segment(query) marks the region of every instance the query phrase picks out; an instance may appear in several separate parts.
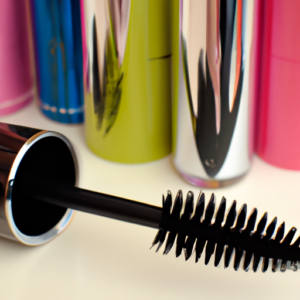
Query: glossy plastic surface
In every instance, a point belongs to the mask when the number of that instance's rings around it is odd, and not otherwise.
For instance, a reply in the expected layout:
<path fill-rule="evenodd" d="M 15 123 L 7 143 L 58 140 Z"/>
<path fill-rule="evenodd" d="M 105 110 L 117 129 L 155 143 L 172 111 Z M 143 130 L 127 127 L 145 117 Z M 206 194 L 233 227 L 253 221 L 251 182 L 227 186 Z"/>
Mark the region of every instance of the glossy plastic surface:
<path fill-rule="evenodd" d="M 259 84 L 257 124 L 256 141 L 256 151 L 259 156 L 267 162 L 279 167 L 295 170 L 300 170 L 300 141 L 299 137 L 300 125 L 300 120 L 299 116 L 300 112 L 300 86 L 299 82 L 300 74 L 300 53 L 299 24 L 300 2 L 296 0 L 291 0 L 287 1 L 281 0 L 270 0 L 266 1 L 261 1 L 261 50 L 262 55 L 259 67 L 261 71 L 258 78 Z"/>
<path fill-rule="evenodd" d="M 82 15 L 84 74 L 86 134 L 87 143 L 90 149 L 99 156 L 108 160 L 125 163 L 140 163 L 147 162 L 162 158 L 171 152 L 171 49 L 170 8 L 172 0 L 144 0 L 108 1 L 88 0 L 81 3 L 84 10 Z"/>

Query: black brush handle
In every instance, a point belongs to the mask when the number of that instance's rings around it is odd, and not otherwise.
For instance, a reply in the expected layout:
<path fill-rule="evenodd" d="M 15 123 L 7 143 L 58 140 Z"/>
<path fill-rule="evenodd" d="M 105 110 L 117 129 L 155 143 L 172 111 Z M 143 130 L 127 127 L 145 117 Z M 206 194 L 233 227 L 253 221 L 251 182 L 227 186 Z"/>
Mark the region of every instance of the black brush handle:
<path fill-rule="evenodd" d="M 12 201 L 14 196 L 31 198 L 40 201 L 44 201 L 57 206 L 68 208 L 145 226 L 159 229 L 152 245 L 158 244 L 157 252 L 167 237 L 164 254 L 168 254 L 174 244 L 177 236 L 176 247 L 176 254 L 177 258 L 184 249 L 186 261 L 190 256 L 195 245 L 196 263 L 205 248 L 205 264 L 208 264 L 215 251 L 215 266 L 219 265 L 222 256 L 224 256 L 224 268 L 228 267 L 235 248 L 234 269 L 238 270 L 244 256 L 243 270 L 248 271 L 253 257 L 253 271 L 257 270 L 261 257 L 264 257 L 262 271 L 265 272 L 268 268 L 270 259 L 272 258 L 272 271 L 280 270 L 284 271 L 288 268 L 297 271 L 300 260 L 300 237 L 291 245 L 297 228 L 293 227 L 284 237 L 284 223 L 278 228 L 275 238 L 272 238 L 276 228 L 277 217 L 265 229 L 267 222 L 266 212 L 255 229 L 257 210 L 253 209 L 246 223 L 247 207 L 245 203 L 237 215 L 236 210 L 236 201 L 232 203 L 225 220 L 226 200 L 223 196 L 215 216 L 215 197 L 213 193 L 206 208 L 204 193 L 200 193 L 195 209 L 193 192 L 188 192 L 183 212 L 183 197 L 181 189 L 176 196 L 172 205 L 172 194 L 168 192 L 167 197 L 163 199 L 163 208 L 106 194 L 81 189 L 65 183 L 48 181 L 44 179 L 32 180 L 25 180 L 21 182 L 12 183 Z"/>
<path fill-rule="evenodd" d="M 159 228 L 162 210 L 160 207 L 155 206 L 106 194 L 94 192 L 58 182 L 53 182 L 37 180 L 22 181 L 22 185 L 18 185 L 13 191 L 12 197 L 17 194 L 20 196 L 24 195 L 47 202 L 51 204 L 84 212 L 141 225 L 155 228 Z"/>

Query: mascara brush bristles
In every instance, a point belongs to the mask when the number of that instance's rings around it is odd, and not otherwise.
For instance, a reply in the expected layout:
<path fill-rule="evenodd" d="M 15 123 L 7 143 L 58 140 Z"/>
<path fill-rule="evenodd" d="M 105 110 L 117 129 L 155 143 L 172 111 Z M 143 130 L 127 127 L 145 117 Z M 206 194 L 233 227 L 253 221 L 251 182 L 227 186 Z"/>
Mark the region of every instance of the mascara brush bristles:
<path fill-rule="evenodd" d="M 21 181 L 10 181 L 10 185 L 13 189 L 13 199 L 26 197 L 35 201 L 43 201 L 53 205 L 77 210 L 132 223 L 159 229 L 152 246 L 158 244 L 157 251 L 165 244 L 164 254 L 168 254 L 172 248 L 177 237 L 175 253 L 177 257 L 184 251 L 186 261 L 195 251 L 195 262 L 199 260 L 203 252 L 205 253 L 204 263 L 208 264 L 211 260 L 214 253 L 214 265 L 218 266 L 223 257 L 225 269 L 229 266 L 234 254 L 233 266 L 236 271 L 241 267 L 246 271 L 252 266 L 253 271 L 256 272 L 261 262 L 262 272 L 266 272 L 270 266 L 273 272 L 279 271 L 284 272 L 290 269 L 295 271 L 299 269 L 300 253 L 300 236 L 292 243 L 297 229 L 293 226 L 285 237 L 285 225 L 284 221 L 276 231 L 277 217 L 267 226 L 267 213 L 265 213 L 256 226 L 257 210 L 253 209 L 247 220 L 247 205 L 243 205 L 237 215 L 236 208 L 236 200 L 232 203 L 225 218 L 226 198 L 222 199 L 216 211 L 216 196 L 212 194 L 205 210 L 205 195 L 201 191 L 194 209 L 194 196 L 192 192 L 188 192 L 183 210 L 183 195 L 181 189 L 177 194 L 173 205 L 171 192 L 168 191 L 167 196 L 162 198 L 163 208 L 156 206 L 114 196 L 81 189 L 65 183 L 46 180 L 29 178 Z"/>
<path fill-rule="evenodd" d="M 300 258 L 300 237 L 296 240 L 294 244 L 291 244 L 297 230 L 293 226 L 284 238 L 285 223 L 283 222 L 279 227 L 274 238 L 272 238 L 276 228 L 277 218 L 273 219 L 267 227 L 267 213 L 264 214 L 256 226 L 257 217 L 258 213 L 256 208 L 253 209 L 247 219 L 247 205 L 244 203 L 237 214 L 236 207 L 236 201 L 234 200 L 225 217 L 226 205 L 226 200 L 223 196 L 216 211 L 216 199 L 213 193 L 205 209 L 205 195 L 201 191 L 198 197 L 197 202 L 194 209 L 194 196 L 192 192 L 188 192 L 183 212 L 183 197 L 181 189 L 175 197 L 174 204 L 172 204 L 172 196 L 169 190 L 166 198 L 163 202 L 162 216 L 158 233 L 153 242 L 152 247 L 158 243 L 157 252 L 166 240 L 166 244 L 163 254 L 168 254 L 173 246 L 177 236 L 175 253 L 176 257 L 180 256 L 183 249 L 186 261 L 195 253 L 195 260 L 197 263 L 204 251 L 205 253 L 204 262 L 206 265 L 211 261 L 214 253 L 214 266 L 218 267 L 224 256 L 224 268 L 228 268 L 233 260 L 233 268 L 237 271 L 242 267 L 243 271 L 248 271 L 252 265 L 252 271 L 256 272 L 260 265 L 262 272 L 266 272 L 270 266 L 274 273 L 277 269 L 284 273 L 287 269 L 298 270 Z"/>

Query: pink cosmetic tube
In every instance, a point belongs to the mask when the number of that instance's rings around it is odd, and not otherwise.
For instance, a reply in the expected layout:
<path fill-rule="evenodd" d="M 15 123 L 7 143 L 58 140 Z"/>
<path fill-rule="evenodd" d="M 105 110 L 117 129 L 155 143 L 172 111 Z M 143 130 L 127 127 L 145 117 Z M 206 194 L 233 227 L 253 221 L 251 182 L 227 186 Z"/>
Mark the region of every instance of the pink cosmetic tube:
<path fill-rule="evenodd" d="M 27 0 L 0 0 L 0 116 L 6 115 L 15 112 L 30 103 L 34 95 L 34 83 L 32 73 L 32 66 L 30 56 L 30 42 L 31 38 L 29 34 L 29 4 Z"/>
<path fill-rule="evenodd" d="M 271 164 L 279 167 L 294 170 L 300 170 L 300 40 L 299 36 L 300 14 L 300 0 L 265 0 L 261 2 L 261 48 L 260 73 L 257 78 L 259 82 L 258 87 L 257 127 L 256 136 L 256 152 L 262 159 Z"/>

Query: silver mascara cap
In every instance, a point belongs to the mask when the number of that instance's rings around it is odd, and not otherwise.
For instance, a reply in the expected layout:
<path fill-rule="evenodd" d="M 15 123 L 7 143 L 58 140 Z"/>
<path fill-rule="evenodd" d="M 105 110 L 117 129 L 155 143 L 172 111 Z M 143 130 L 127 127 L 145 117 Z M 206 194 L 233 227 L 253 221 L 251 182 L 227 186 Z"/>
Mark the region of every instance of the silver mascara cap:
<path fill-rule="evenodd" d="M 77 161 L 74 150 L 67 138 L 57 132 L 46 131 L 15 125 L 0 123 L 0 236 L 17 241 L 29 246 L 35 246 L 43 244 L 51 240 L 65 229 L 71 222 L 74 212 L 70 209 L 63 208 L 24 196 L 18 197 L 19 193 L 14 196 L 14 192 L 18 187 L 23 178 L 36 178 L 46 180 L 53 180 L 76 185 L 78 174 Z"/>
<path fill-rule="evenodd" d="M 173 81 L 178 83 L 174 89 L 174 119 L 173 124 L 174 136 L 173 150 L 175 166 L 181 175 L 188 181 L 196 185 L 212 188 L 230 184 L 234 182 L 245 174 L 250 168 L 253 149 L 253 105 L 255 49 L 254 41 L 256 1 L 226 1 L 206 0 L 200 1 L 180 0 L 178 6 L 178 38 L 173 45 L 178 51 L 174 56 L 175 74 L 177 78 Z"/>

